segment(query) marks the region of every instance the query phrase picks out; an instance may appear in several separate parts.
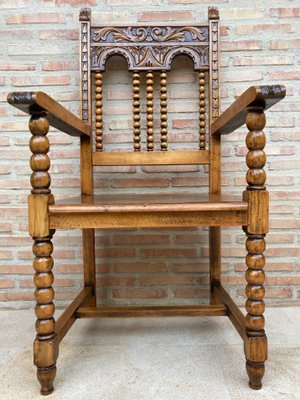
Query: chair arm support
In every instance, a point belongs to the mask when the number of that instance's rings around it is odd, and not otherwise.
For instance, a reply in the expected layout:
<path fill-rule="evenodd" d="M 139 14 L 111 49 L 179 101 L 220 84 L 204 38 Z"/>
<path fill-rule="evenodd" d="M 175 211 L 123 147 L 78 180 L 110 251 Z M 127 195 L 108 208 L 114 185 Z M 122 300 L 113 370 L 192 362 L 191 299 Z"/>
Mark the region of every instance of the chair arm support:
<path fill-rule="evenodd" d="M 90 136 L 90 126 L 82 122 L 82 120 L 77 117 L 53 99 L 44 92 L 13 92 L 8 94 L 7 99 L 8 103 L 21 110 L 31 115 L 38 114 L 42 112 L 47 113 L 47 118 L 51 126 L 72 136 L 77 136 L 83 135 Z"/>
<path fill-rule="evenodd" d="M 286 93 L 285 85 L 268 85 L 266 86 L 251 86 L 240 96 L 237 99 L 233 104 L 222 113 L 220 117 L 215 120 L 211 125 L 211 135 L 218 135 L 229 134 L 244 124 L 246 120 L 247 110 L 252 107 L 258 106 L 261 108 L 266 109 L 272 106 L 284 98 Z"/>

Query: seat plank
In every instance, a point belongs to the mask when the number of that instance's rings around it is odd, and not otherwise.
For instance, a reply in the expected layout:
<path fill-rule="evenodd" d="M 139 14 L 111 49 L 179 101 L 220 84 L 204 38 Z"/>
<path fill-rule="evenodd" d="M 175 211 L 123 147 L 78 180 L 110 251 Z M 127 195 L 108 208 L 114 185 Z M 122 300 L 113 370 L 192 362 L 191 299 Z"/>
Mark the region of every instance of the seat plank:
<path fill-rule="evenodd" d="M 228 197 L 217 195 L 192 194 L 184 193 L 177 196 L 167 194 L 163 195 L 131 195 L 127 194 L 115 195 L 86 196 L 64 200 L 49 206 L 50 227 L 54 229 L 65 228 L 84 228 L 88 227 L 109 229 L 136 228 L 186 227 L 209 226 L 226 226 L 247 225 L 248 203 Z"/>

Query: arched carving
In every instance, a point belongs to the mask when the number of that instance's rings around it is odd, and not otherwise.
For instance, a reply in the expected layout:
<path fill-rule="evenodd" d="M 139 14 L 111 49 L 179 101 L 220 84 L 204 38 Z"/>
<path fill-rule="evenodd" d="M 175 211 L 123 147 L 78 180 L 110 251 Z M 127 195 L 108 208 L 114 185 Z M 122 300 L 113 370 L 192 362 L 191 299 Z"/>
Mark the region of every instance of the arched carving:
<path fill-rule="evenodd" d="M 113 54 L 119 54 L 124 56 L 128 63 L 128 69 L 133 71 L 140 70 L 169 70 L 174 56 L 178 54 L 186 54 L 192 59 L 196 70 L 203 69 L 203 67 L 208 67 L 208 26 L 186 27 L 154 26 L 156 27 L 114 27 L 92 28 L 91 33 L 91 48 L 92 70 L 99 70 L 104 71 L 106 62 L 109 56 Z"/>

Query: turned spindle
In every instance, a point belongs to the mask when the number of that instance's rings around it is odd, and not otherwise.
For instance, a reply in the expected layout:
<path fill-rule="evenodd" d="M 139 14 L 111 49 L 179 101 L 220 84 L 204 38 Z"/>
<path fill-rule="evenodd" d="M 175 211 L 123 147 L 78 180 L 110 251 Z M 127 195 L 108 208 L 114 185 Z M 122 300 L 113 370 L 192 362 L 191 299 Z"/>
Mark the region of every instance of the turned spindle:
<path fill-rule="evenodd" d="M 98 70 L 95 74 L 95 143 L 96 151 L 102 151 L 103 149 L 103 127 L 102 106 L 102 95 L 103 87 L 102 89 L 103 81 L 103 74 L 99 71 Z"/>
<path fill-rule="evenodd" d="M 205 117 L 206 119 L 205 110 L 205 72 L 200 70 L 199 75 L 199 149 L 201 150 L 205 150 L 206 144 L 206 122 Z"/>
<path fill-rule="evenodd" d="M 246 339 L 245 343 L 246 363 L 246 368 L 249 378 L 249 384 L 252 389 L 260 389 L 262 386 L 262 380 L 265 368 L 264 363 L 267 358 L 267 340 L 264 329 L 265 322 L 263 314 L 265 309 L 264 298 L 265 291 L 264 286 L 265 275 L 264 271 L 265 261 L 264 253 L 265 249 L 265 235 L 268 229 L 267 214 L 268 216 L 268 195 L 265 187 L 266 175 L 264 169 L 266 158 L 264 151 L 266 141 L 263 129 L 265 125 L 265 116 L 261 107 L 253 108 L 248 113 L 246 123 L 249 132 L 246 138 L 246 143 L 248 150 L 246 157 L 246 162 L 249 169 L 247 173 L 246 178 L 248 184 L 246 195 L 248 199 L 251 216 L 249 223 L 245 230 L 247 235 L 246 248 L 248 253 L 246 257 L 246 264 L 247 266 L 246 277 L 247 284 L 246 289 L 246 294 L 247 298 L 245 306 L 247 312 L 246 319 Z"/>
<path fill-rule="evenodd" d="M 141 125 L 140 121 L 141 117 L 140 100 L 140 73 L 136 71 L 137 72 L 134 72 L 132 76 L 133 94 L 133 129 L 134 139 L 133 137 L 134 143 L 134 151 L 140 151 L 141 149 L 141 143 L 140 145 L 141 137 Z"/>
<path fill-rule="evenodd" d="M 165 72 L 161 72 L 160 75 L 160 125 L 161 145 L 161 149 L 162 151 L 166 151 L 168 146 L 167 137 L 167 118 L 168 120 L 167 113 L 167 73 Z"/>
<path fill-rule="evenodd" d="M 53 301 L 54 297 L 54 291 L 52 287 L 54 277 L 52 272 L 53 264 L 53 260 L 51 256 L 53 249 L 51 240 L 54 232 L 53 230 L 43 237 L 39 236 L 37 232 L 41 229 L 44 223 L 42 216 L 41 221 L 32 227 L 33 231 L 31 233 L 34 241 L 33 248 L 34 257 L 33 266 L 35 271 L 34 282 L 36 287 L 35 294 L 36 305 L 35 309 L 36 317 L 36 331 L 37 333 L 34 344 L 34 361 L 37 368 L 37 376 L 41 386 L 41 393 L 45 395 L 50 394 L 53 390 L 53 383 L 56 372 L 56 361 L 58 349 L 57 341 L 55 331 L 55 321 L 53 316 L 55 309 Z M 47 119 L 47 114 L 41 114 L 30 117 L 29 128 L 32 134 L 30 142 L 30 149 L 32 153 L 30 164 L 32 170 L 31 181 L 32 186 L 30 202 L 36 206 L 32 211 L 34 220 L 38 220 L 39 215 L 43 215 L 44 209 L 44 200 L 48 201 L 50 197 L 50 176 L 48 172 L 50 165 L 50 161 L 47 154 L 49 149 L 49 142 L 46 135 L 49 129 L 49 123 Z"/>
<path fill-rule="evenodd" d="M 146 104 L 147 120 L 147 151 L 153 151 L 154 149 L 154 121 L 153 100 L 153 85 L 154 81 L 153 78 L 154 78 L 153 74 L 150 70 L 146 75 L 146 87 L 147 97 L 146 95 L 147 100 Z"/>

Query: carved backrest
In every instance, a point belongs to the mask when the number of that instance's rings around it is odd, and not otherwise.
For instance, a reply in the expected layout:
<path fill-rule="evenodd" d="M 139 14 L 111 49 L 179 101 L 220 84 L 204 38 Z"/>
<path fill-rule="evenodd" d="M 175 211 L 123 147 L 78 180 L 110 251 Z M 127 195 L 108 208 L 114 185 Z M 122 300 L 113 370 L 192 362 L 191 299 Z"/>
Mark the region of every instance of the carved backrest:
<path fill-rule="evenodd" d="M 210 157 L 206 140 L 208 125 L 206 121 L 212 122 L 219 114 L 219 72 L 218 9 L 209 7 L 207 24 L 188 26 L 171 25 L 167 26 L 153 25 L 110 26 L 100 27 L 91 25 L 91 13 L 89 9 L 82 9 L 80 15 L 81 33 L 81 116 L 83 120 L 94 125 L 95 145 L 95 151 L 93 155 L 93 165 L 156 164 L 210 164 Z M 168 155 L 162 155 L 168 151 L 168 91 L 167 86 L 168 72 L 171 68 L 173 57 L 183 53 L 192 59 L 194 69 L 198 75 L 199 103 L 199 143 L 195 152 L 183 152 L 173 151 Z M 102 103 L 103 81 L 107 61 L 111 55 L 122 55 L 127 61 L 129 70 L 132 74 L 132 124 L 133 152 L 105 152 L 103 144 L 103 120 Z M 159 103 L 160 107 L 159 124 L 159 132 L 154 132 L 154 80 L 159 74 Z M 146 80 L 146 130 L 142 133 L 141 124 L 141 74 L 145 74 Z M 154 137 L 156 133 L 160 135 L 160 151 L 154 151 Z M 142 135 L 146 135 L 146 146 L 142 149 L 141 140 Z M 92 86 L 95 91 L 93 103 L 92 99 Z M 210 139 L 210 148 L 214 145 L 214 141 Z M 94 108 L 95 116 L 93 119 L 92 104 Z"/>

